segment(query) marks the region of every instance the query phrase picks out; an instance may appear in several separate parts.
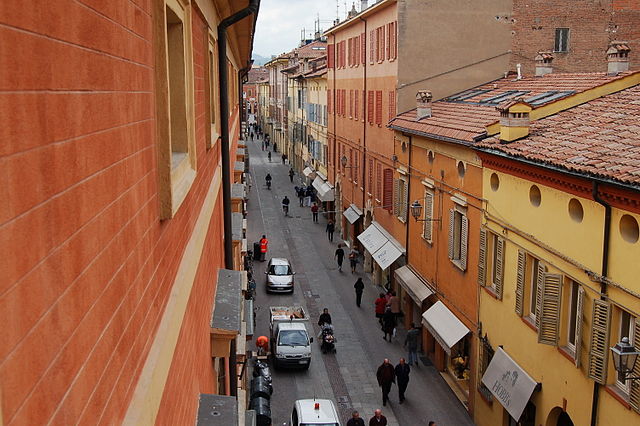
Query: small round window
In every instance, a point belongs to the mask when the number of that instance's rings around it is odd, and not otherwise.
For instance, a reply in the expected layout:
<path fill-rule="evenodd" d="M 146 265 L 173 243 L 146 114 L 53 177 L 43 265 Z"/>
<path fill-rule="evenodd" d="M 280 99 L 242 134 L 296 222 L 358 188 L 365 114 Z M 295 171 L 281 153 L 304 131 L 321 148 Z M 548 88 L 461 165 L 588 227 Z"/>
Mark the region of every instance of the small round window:
<path fill-rule="evenodd" d="M 574 222 L 581 223 L 583 219 L 584 215 L 584 211 L 582 205 L 578 199 L 572 198 L 569 202 L 568 207 L 568 211 L 571 218 Z"/>
<path fill-rule="evenodd" d="M 621 235 L 624 240 L 630 243 L 637 243 L 640 234 L 638 222 L 632 215 L 624 214 L 620 220 L 619 226 Z"/>
<path fill-rule="evenodd" d="M 462 178 L 466 175 L 465 174 L 466 171 L 464 163 L 461 161 L 459 161 L 457 165 L 457 169 L 459 177 Z"/>
<path fill-rule="evenodd" d="M 499 189 L 500 181 L 498 176 L 496 173 L 492 173 L 490 179 L 490 184 L 491 188 L 494 192 L 498 190 Z"/>
<path fill-rule="evenodd" d="M 532 185 L 529 192 L 529 196 L 531 204 L 536 207 L 540 206 L 541 202 L 541 193 L 539 189 L 536 185 Z"/>
<path fill-rule="evenodd" d="M 433 164 L 435 155 L 434 155 L 433 151 L 429 151 L 428 154 L 428 160 L 429 164 Z"/>

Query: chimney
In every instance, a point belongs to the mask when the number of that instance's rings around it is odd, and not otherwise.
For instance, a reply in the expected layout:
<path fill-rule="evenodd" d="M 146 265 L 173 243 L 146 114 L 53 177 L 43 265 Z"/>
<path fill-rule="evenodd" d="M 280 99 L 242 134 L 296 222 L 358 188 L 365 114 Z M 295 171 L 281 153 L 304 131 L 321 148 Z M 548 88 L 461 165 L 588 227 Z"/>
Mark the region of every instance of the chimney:
<path fill-rule="evenodd" d="M 360 10 L 361 12 L 368 8 L 368 1 L 366 0 L 361 0 L 360 5 Z"/>
<path fill-rule="evenodd" d="M 521 98 L 511 100 L 495 107 L 500 113 L 500 140 L 504 142 L 511 142 L 525 137 L 529 135 L 531 105 L 526 102 Z"/>
<path fill-rule="evenodd" d="M 539 51 L 535 58 L 535 62 L 536 66 L 535 69 L 535 76 L 540 77 L 553 72 L 552 64 L 553 58 L 554 60 L 553 54 L 549 51 Z"/>
<path fill-rule="evenodd" d="M 629 59 L 628 57 L 630 50 L 627 41 L 611 41 L 609 47 L 606 53 L 608 64 L 608 75 L 615 75 L 621 72 L 628 71 L 629 67 Z"/>
<path fill-rule="evenodd" d="M 424 118 L 428 118 L 432 116 L 432 93 L 427 90 L 419 90 L 416 95 L 417 107 L 417 113 L 416 120 L 418 121 Z"/>

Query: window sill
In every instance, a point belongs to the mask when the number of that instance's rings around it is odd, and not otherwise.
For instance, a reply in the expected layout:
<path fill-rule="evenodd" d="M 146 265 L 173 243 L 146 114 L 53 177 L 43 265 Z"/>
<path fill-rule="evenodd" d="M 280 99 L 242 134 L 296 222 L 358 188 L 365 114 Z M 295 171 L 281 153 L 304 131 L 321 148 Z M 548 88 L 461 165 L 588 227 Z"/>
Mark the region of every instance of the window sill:
<path fill-rule="evenodd" d="M 538 331 L 537 327 L 535 325 L 529 317 L 524 317 L 524 316 L 520 318 L 525 324 L 535 332 L 537 333 Z"/>
<path fill-rule="evenodd" d="M 463 272 L 466 272 L 466 266 L 462 264 L 460 260 L 456 259 L 450 259 L 451 262 L 459 269 Z"/>
<path fill-rule="evenodd" d="M 501 300 L 495 292 L 493 287 L 489 286 L 484 286 L 482 287 L 485 291 L 485 292 L 493 298 L 497 300 Z"/>
<path fill-rule="evenodd" d="M 560 354 L 575 365 L 575 352 L 570 350 L 568 347 L 564 346 L 558 346 L 557 349 Z"/>
<path fill-rule="evenodd" d="M 615 385 L 606 385 L 604 387 L 607 393 L 608 393 L 616 400 L 627 409 L 631 409 L 631 407 L 627 399 L 629 399 L 627 395 L 622 393 Z"/>
<path fill-rule="evenodd" d="M 176 213 L 185 199 L 195 179 L 196 173 L 191 167 L 189 156 L 185 153 L 184 155 L 177 165 L 177 166 L 172 169 L 171 174 L 171 217 L 174 217 Z M 174 156 L 174 162 L 176 159 L 174 154 Z"/>
<path fill-rule="evenodd" d="M 430 246 L 433 246 L 433 240 L 430 240 L 424 237 L 424 236 L 423 234 L 422 239 L 423 241 Z"/>

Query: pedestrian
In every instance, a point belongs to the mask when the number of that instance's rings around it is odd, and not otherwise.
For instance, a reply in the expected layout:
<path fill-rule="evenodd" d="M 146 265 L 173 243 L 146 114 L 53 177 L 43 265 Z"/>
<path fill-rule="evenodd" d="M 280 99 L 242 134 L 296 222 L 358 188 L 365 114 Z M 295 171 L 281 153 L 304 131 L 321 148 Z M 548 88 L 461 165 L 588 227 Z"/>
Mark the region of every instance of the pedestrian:
<path fill-rule="evenodd" d="M 383 324 L 383 328 L 384 334 L 383 339 L 387 341 L 387 335 L 389 335 L 389 341 L 391 343 L 394 332 L 396 325 L 396 319 L 395 315 L 391 311 L 390 306 L 386 306 L 384 314 L 382 320 Z"/>
<path fill-rule="evenodd" d="M 338 244 L 338 247 L 335 252 L 334 257 L 337 261 L 338 267 L 338 269 L 341 273 L 342 269 L 342 265 L 344 257 L 345 254 L 343 249 L 342 248 L 342 243 Z"/>
<path fill-rule="evenodd" d="M 352 274 L 356 272 L 356 268 L 358 261 L 359 251 L 353 246 L 349 254 L 349 258 L 351 269 Z"/>
<path fill-rule="evenodd" d="M 323 312 L 320 316 L 318 321 L 318 325 L 321 327 L 325 324 L 332 324 L 332 320 L 327 308 L 323 308 Z"/>
<path fill-rule="evenodd" d="M 379 293 L 379 297 L 375 300 L 374 305 L 375 303 L 375 315 L 379 322 L 382 327 L 383 324 L 383 317 L 385 312 L 386 302 L 385 296 L 384 293 Z"/>
<path fill-rule="evenodd" d="M 277 144 L 275 141 L 273 144 L 273 152 L 277 152 Z"/>
<path fill-rule="evenodd" d="M 395 371 L 393 365 L 390 364 L 389 359 L 385 358 L 383 364 L 378 367 L 376 375 L 377 375 L 377 380 L 379 385 L 382 389 L 383 406 L 386 406 L 386 403 L 389 399 L 389 394 L 392 385 L 395 381 Z"/>
<path fill-rule="evenodd" d="M 406 363 L 404 358 L 400 358 L 399 363 L 395 368 L 395 374 L 398 387 L 399 398 L 400 404 L 403 404 L 405 397 L 405 392 L 409 382 L 410 366 Z"/>
<path fill-rule="evenodd" d="M 282 161 L 283 166 L 284 165 L 286 161 L 287 156 L 286 155 L 285 153 L 282 153 L 281 157 Z"/>
<path fill-rule="evenodd" d="M 326 226 L 326 232 L 328 236 L 328 240 L 331 242 L 333 242 L 333 236 L 335 229 L 335 225 L 333 221 L 334 220 L 329 219 Z"/>
<path fill-rule="evenodd" d="M 266 142 L 264 139 L 262 142 L 262 151 L 265 151 L 266 147 Z"/>
<path fill-rule="evenodd" d="M 318 212 L 319 208 L 317 204 L 318 203 L 314 203 L 312 207 L 311 206 L 312 218 L 314 223 L 318 223 Z"/>
<path fill-rule="evenodd" d="M 259 242 L 260 246 L 260 251 L 261 253 L 260 260 L 264 262 L 266 257 L 266 255 L 268 248 L 268 240 L 265 235 L 263 235 Z"/>
<path fill-rule="evenodd" d="M 291 183 L 293 182 L 293 178 L 295 173 L 293 169 L 294 168 L 290 168 L 289 175 Z"/>
<path fill-rule="evenodd" d="M 352 413 L 352 417 L 346 424 L 346 426 L 365 426 L 364 420 L 359 416 L 359 412 L 357 411 L 353 411 Z"/>
<path fill-rule="evenodd" d="M 413 365 L 414 360 L 417 366 L 419 365 L 417 356 L 418 340 L 420 332 L 413 322 L 412 322 L 405 338 L 404 346 L 407 348 L 408 354 L 408 363 L 410 366 Z"/>
<path fill-rule="evenodd" d="M 303 207 L 305 195 L 305 190 L 304 186 L 303 186 L 298 189 L 299 206 L 302 207 Z"/>
<path fill-rule="evenodd" d="M 386 426 L 387 424 L 387 420 L 385 416 L 382 413 L 380 409 L 376 409 L 374 412 L 374 416 L 370 419 L 369 424 L 369 426 Z"/>
<path fill-rule="evenodd" d="M 397 321 L 400 315 L 400 300 L 396 295 L 396 293 L 393 289 L 391 292 L 391 296 L 388 301 L 388 305 L 390 306 L 392 312 L 396 318 L 396 322 Z"/>
<path fill-rule="evenodd" d="M 436 426 L 436 425 L 435 421 L 429 421 L 428 426 Z"/>
<path fill-rule="evenodd" d="M 364 288 L 364 284 L 362 280 L 362 278 L 358 278 L 354 286 L 356 294 L 356 303 L 357 307 L 360 307 L 361 305 L 362 296 Z"/>

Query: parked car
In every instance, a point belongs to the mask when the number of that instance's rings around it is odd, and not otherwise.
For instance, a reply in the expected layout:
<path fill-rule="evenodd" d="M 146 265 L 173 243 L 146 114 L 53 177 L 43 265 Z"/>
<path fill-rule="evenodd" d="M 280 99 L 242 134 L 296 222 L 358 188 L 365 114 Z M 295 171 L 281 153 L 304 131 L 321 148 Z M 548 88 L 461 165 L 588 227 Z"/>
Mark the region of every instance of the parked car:
<path fill-rule="evenodd" d="M 273 258 L 269 260 L 265 273 L 266 275 L 266 287 L 267 291 L 278 292 L 293 292 L 294 288 L 294 278 L 295 272 L 293 272 L 290 262 L 284 258 Z"/>
<path fill-rule="evenodd" d="M 303 399 L 295 401 L 289 426 L 341 426 L 335 406 L 331 400 L 325 399 Z"/>

